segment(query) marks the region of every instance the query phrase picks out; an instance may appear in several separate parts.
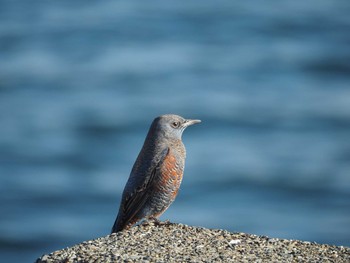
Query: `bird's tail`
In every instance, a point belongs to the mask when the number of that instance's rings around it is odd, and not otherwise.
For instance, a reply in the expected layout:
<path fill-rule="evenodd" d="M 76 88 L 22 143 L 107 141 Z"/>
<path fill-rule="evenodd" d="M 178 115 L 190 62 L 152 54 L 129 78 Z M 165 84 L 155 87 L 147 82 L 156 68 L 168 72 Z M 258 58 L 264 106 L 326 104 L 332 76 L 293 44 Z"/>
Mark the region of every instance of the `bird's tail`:
<path fill-rule="evenodd" d="M 112 233 L 116 233 L 124 229 L 125 228 L 125 224 L 120 219 L 119 213 L 116 219 L 112 228 L 111 234 Z"/>

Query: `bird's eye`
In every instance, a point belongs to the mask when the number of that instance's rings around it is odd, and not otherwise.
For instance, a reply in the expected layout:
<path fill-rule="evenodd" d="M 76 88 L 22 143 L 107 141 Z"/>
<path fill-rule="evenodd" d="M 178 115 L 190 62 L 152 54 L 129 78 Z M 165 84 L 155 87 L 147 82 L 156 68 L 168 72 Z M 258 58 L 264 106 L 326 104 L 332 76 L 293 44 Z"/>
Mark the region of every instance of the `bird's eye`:
<path fill-rule="evenodd" d="M 171 125 L 173 128 L 178 128 L 180 126 L 180 122 L 172 122 Z"/>

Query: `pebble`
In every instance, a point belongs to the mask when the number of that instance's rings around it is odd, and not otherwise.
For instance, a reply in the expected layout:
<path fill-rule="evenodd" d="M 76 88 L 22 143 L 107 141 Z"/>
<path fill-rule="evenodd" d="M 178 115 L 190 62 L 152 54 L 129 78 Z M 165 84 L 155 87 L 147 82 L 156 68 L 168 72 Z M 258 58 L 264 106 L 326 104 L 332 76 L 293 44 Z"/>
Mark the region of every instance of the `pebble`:
<path fill-rule="evenodd" d="M 231 233 L 227 231 L 194 227 L 172 223 L 157 225 L 150 223 L 133 227 L 125 231 L 81 243 L 71 247 L 56 251 L 38 258 L 36 263 L 88 262 L 350 262 L 350 248 L 292 240 L 279 239 L 240 233 Z"/>

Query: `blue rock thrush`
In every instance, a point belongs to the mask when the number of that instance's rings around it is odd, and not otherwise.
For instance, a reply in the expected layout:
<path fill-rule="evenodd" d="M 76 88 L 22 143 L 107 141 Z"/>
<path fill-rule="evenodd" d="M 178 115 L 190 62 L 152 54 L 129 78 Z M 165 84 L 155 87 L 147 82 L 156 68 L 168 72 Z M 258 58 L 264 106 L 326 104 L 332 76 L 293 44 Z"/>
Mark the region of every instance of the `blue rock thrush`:
<path fill-rule="evenodd" d="M 185 119 L 177 115 L 169 115 L 158 116 L 152 123 L 142 148 L 134 164 L 123 193 L 118 215 L 112 229 L 112 233 L 127 229 L 136 223 L 143 219 L 157 219 L 170 205 L 176 197 L 182 180 L 185 162 L 186 151 L 181 139 L 183 131 L 189 126 L 200 122 L 200 120 L 195 120 Z"/>

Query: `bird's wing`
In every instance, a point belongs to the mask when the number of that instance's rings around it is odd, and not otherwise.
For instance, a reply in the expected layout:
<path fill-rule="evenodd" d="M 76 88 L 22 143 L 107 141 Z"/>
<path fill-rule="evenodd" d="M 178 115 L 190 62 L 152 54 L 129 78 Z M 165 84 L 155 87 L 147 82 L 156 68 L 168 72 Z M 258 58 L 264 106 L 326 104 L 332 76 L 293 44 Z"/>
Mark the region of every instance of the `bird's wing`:
<path fill-rule="evenodd" d="M 158 177 L 162 164 L 169 151 L 169 148 L 165 148 L 160 154 L 158 159 L 159 161 L 153 163 L 149 170 L 151 175 L 146 176 L 146 180 L 140 185 L 133 190 L 129 195 L 125 197 L 123 204 L 122 211 L 122 216 L 121 220 L 123 221 L 125 225 L 132 222 L 137 221 L 142 218 L 134 218 L 137 214 L 147 202 L 152 194 L 151 188 L 153 183 L 154 183 L 154 179 Z"/>

